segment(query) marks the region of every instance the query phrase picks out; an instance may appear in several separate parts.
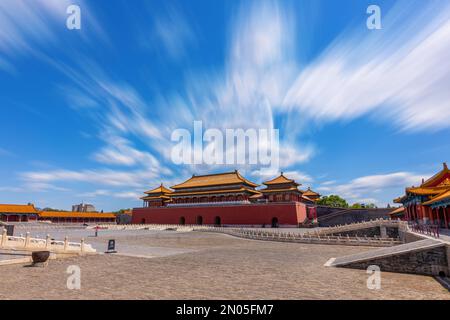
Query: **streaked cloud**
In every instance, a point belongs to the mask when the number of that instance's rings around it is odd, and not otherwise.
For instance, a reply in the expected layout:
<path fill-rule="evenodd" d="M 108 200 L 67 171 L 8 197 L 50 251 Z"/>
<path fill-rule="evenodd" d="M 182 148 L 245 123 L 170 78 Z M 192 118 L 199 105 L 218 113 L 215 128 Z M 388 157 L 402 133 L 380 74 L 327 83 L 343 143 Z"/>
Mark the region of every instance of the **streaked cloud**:
<path fill-rule="evenodd" d="M 73 3 L 73 1 L 67 0 L 35 0 L 31 1 L 21 0 L 2 0 L 0 3 L 0 68 L 10 73 L 16 73 L 13 62 L 20 57 L 27 56 L 44 60 L 48 59 L 47 54 L 47 49 L 52 47 L 55 51 L 59 44 L 63 48 L 62 44 L 65 40 L 60 37 L 60 31 L 66 28 L 65 22 L 68 16 L 66 12 L 67 7 Z M 94 38 L 107 42 L 107 36 L 100 27 L 98 21 L 94 16 L 92 9 L 85 1 L 81 0 L 76 2 L 81 8 L 83 25 L 89 26 L 89 32 L 83 27 L 77 31 L 83 41 L 90 41 Z"/>
<path fill-rule="evenodd" d="M 387 189 L 394 189 L 399 190 L 399 192 L 408 186 L 416 186 L 420 184 L 422 179 L 433 175 L 429 174 L 420 174 L 409 172 L 394 172 L 396 173 L 381 174 L 358 177 L 344 184 L 328 184 L 323 187 L 323 183 L 317 190 L 327 194 L 337 194 L 353 203 L 356 202 L 364 202 L 360 199 L 367 198 L 379 200 L 371 202 L 380 203 L 379 194 Z M 388 202 L 392 202 L 393 199 L 389 199 Z"/>
<path fill-rule="evenodd" d="M 146 170 L 123 171 L 108 169 L 95 169 L 75 171 L 76 170 L 59 170 L 47 171 L 25 172 L 21 174 L 21 178 L 25 181 L 39 183 L 46 183 L 54 181 L 77 182 L 82 182 L 94 185 L 119 186 L 136 187 L 143 187 L 151 180 L 160 177 L 159 168 L 154 168 L 153 170 L 145 169 Z"/>
<path fill-rule="evenodd" d="M 0 156 L 12 156 L 15 154 L 10 151 L 3 148 L 0 148 Z"/>
<path fill-rule="evenodd" d="M 383 17 L 383 30 L 370 32 L 365 30 L 343 35 L 335 40 L 316 61 L 306 67 L 298 76 L 285 96 L 283 106 L 288 109 L 298 109 L 304 116 L 314 119 L 318 122 L 327 122 L 341 120 L 351 120 L 364 115 L 370 114 L 396 125 L 403 130 L 436 130 L 450 127 L 450 109 L 447 104 L 450 99 L 450 61 L 447 56 L 450 51 L 450 4 L 442 1 L 430 1 L 419 6 L 413 1 L 399 1 L 396 6 Z"/>
<path fill-rule="evenodd" d="M 194 31 L 190 23 L 182 12 L 174 7 L 169 7 L 164 15 L 156 17 L 154 25 L 154 34 L 164 48 L 166 53 L 173 59 L 177 60 L 183 57 L 187 56 L 187 52 L 191 47 L 195 46 L 196 38 Z"/>

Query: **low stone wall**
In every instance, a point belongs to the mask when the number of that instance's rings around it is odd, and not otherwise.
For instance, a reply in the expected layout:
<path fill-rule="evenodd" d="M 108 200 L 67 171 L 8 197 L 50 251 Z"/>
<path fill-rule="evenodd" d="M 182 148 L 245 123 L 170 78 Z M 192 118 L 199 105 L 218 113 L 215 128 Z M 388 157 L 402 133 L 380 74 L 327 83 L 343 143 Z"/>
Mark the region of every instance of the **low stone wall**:
<path fill-rule="evenodd" d="M 415 242 L 416 241 L 423 240 L 425 237 L 403 230 L 400 230 L 399 234 L 399 238 L 405 243 Z"/>
<path fill-rule="evenodd" d="M 397 245 L 402 243 L 398 239 L 390 238 L 376 238 L 360 237 L 356 236 L 352 237 L 348 236 L 322 236 L 304 235 L 299 233 L 279 232 L 267 232 L 259 230 L 243 229 L 212 228 L 206 229 L 200 229 L 194 228 L 194 231 L 217 232 L 227 234 L 238 237 L 243 238 L 256 240 L 284 242 L 299 243 L 320 244 L 343 245 L 358 246 L 388 247 Z"/>
<path fill-rule="evenodd" d="M 320 206 L 317 206 L 317 213 L 319 225 L 321 227 L 326 227 L 339 225 L 373 220 L 378 219 L 389 219 L 389 214 L 392 210 L 391 208 L 373 209 L 358 209 L 336 208 Z"/>
<path fill-rule="evenodd" d="M 428 275 L 438 275 L 443 272 L 447 277 L 449 274 L 447 248 L 444 246 L 439 247 L 427 250 L 410 252 L 366 261 L 351 263 L 342 267 L 347 268 L 366 269 L 372 265 L 379 266 L 381 271 L 405 273 Z"/>
<path fill-rule="evenodd" d="M 353 230 L 341 232 L 334 233 L 343 236 L 364 237 L 364 236 L 369 237 L 382 237 L 380 236 L 391 238 L 398 238 L 399 236 L 398 228 L 390 227 L 385 227 L 386 233 L 382 235 L 381 228 L 383 227 L 376 226 L 378 227 L 374 227 L 357 230 Z"/>

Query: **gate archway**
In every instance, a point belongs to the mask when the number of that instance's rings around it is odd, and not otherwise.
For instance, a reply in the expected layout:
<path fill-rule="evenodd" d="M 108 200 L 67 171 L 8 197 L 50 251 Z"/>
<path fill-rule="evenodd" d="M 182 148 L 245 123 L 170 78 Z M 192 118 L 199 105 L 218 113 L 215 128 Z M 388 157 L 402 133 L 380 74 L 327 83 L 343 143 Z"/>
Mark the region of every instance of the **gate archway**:
<path fill-rule="evenodd" d="M 277 217 L 273 217 L 272 219 L 272 223 L 271 224 L 272 228 L 278 228 L 279 226 L 278 219 Z"/>

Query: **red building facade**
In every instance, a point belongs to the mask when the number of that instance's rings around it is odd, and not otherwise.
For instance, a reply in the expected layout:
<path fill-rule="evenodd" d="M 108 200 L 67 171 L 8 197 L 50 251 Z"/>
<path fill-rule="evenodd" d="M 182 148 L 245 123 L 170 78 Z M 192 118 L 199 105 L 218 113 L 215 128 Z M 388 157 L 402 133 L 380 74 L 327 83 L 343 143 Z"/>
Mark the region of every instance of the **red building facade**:
<path fill-rule="evenodd" d="M 299 185 L 293 180 L 286 178 L 283 174 L 272 180 L 265 182 L 266 188 L 262 190 L 256 189 L 259 185 L 246 179 L 237 171 L 199 176 L 194 175 L 188 180 L 169 189 L 162 186 L 155 189 L 145 192 L 145 196 L 141 198 L 144 202 L 144 208 L 133 208 L 132 223 L 151 224 L 188 224 L 266 226 L 289 226 L 312 225 L 317 219 L 314 201 L 302 197 L 302 191 L 298 190 Z"/>

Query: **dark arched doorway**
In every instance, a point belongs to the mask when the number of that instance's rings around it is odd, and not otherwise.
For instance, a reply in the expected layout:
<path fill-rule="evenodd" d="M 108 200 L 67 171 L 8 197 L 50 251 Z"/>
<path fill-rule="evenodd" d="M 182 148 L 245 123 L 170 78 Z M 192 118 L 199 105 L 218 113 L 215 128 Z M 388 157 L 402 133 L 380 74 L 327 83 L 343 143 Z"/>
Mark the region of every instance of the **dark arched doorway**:
<path fill-rule="evenodd" d="M 203 220 L 202 216 L 198 216 L 196 219 L 196 224 L 198 225 L 202 225 L 203 224 Z"/>
<path fill-rule="evenodd" d="M 180 225 L 185 225 L 185 217 L 180 217 L 179 222 Z"/>
<path fill-rule="evenodd" d="M 272 222 L 271 224 L 272 228 L 278 228 L 279 226 L 278 222 L 278 218 L 277 217 L 273 217 L 275 218 L 272 218 Z"/>
<path fill-rule="evenodd" d="M 141 224 L 146 224 L 146 221 L 144 217 L 142 220 L 141 218 Z"/>
<path fill-rule="evenodd" d="M 214 223 L 216 226 L 220 226 L 221 224 L 221 220 L 220 216 L 216 216 L 214 222 Z"/>

